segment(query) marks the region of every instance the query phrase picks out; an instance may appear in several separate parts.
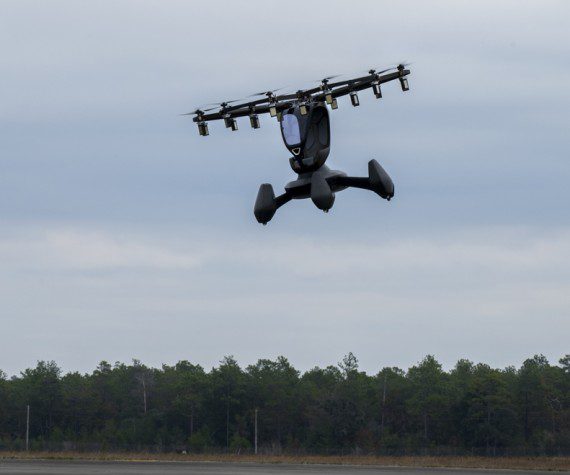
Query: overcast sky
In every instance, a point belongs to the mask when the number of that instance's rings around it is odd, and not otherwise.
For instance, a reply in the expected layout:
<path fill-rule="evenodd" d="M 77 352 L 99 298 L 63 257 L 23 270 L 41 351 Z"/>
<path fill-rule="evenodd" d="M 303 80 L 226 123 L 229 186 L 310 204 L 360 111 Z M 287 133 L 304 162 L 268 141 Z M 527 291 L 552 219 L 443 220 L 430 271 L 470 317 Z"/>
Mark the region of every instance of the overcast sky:
<path fill-rule="evenodd" d="M 374 373 L 384 366 L 406 367 L 433 353 L 448 369 L 461 357 L 498 366 L 517 365 L 537 352 L 555 362 L 570 350 L 570 87 L 570 3 L 563 1 L 399 1 L 51 1 L 3 0 L 0 7 L 0 368 L 12 375 L 42 359 L 54 359 L 66 370 L 91 371 L 98 362 L 137 359 L 154 366 L 186 359 L 209 368 L 230 353 L 243 365 L 284 354 L 299 370 L 336 363 L 349 351 L 356 353 L 362 369 Z M 389 203 L 362 189 L 340 192 L 329 215 L 321 212 L 308 200 L 290 202 L 264 228 L 255 221 L 252 207 L 260 183 L 271 182 L 278 193 L 293 176 L 275 121 L 263 116 L 260 130 L 251 130 L 243 118 L 235 134 L 212 122 L 208 138 L 199 137 L 192 120 L 178 115 L 204 103 L 244 97 L 259 90 L 287 86 L 294 90 L 329 74 L 353 74 L 405 60 L 412 61 L 409 93 L 387 84 L 382 101 L 363 91 L 358 109 L 344 97 L 332 113 L 331 165 L 354 175 L 366 175 L 368 159 L 376 158 L 393 177 L 397 196 Z"/>

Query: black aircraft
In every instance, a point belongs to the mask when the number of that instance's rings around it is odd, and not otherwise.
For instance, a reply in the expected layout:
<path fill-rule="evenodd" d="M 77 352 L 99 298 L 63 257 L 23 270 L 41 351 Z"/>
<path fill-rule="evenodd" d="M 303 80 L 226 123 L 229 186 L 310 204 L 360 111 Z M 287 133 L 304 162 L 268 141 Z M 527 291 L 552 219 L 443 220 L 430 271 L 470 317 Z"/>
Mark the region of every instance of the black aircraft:
<path fill-rule="evenodd" d="M 348 94 L 353 106 L 359 106 L 358 92 L 371 87 L 376 98 L 382 98 L 381 84 L 398 79 L 403 92 L 409 90 L 407 77 L 410 73 L 405 64 L 400 65 L 380 71 L 372 69 L 364 76 L 353 79 L 331 82 L 336 76 L 324 78 L 317 87 L 288 94 L 276 95 L 277 90 L 259 93 L 249 97 L 266 96 L 246 102 L 230 101 L 210 105 L 217 106 L 209 109 L 199 109 L 184 115 L 193 115 L 201 136 L 209 135 L 207 121 L 223 119 L 226 127 L 234 131 L 238 129 L 236 118 L 248 116 L 252 129 L 260 128 L 259 114 L 268 113 L 279 121 L 284 144 L 292 155 L 289 159 L 290 166 L 298 175 L 297 179 L 288 183 L 283 194 L 276 197 L 271 184 L 261 184 L 253 210 L 257 221 L 265 225 L 274 215 L 277 209 L 292 199 L 310 198 L 318 208 L 326 212 L 333 206 L 336 192 L 352 187 L 370 190 L 389 201 L 394 195 L 394 184 L 389 176 L 375 159 L 368 162 L 368 177 L 351 177 L 340 171 L 329 169 L 325 164 L 330 151 L 330 126 L 327 105 L 333 110 L 338 108 L 337 98 Z"/>

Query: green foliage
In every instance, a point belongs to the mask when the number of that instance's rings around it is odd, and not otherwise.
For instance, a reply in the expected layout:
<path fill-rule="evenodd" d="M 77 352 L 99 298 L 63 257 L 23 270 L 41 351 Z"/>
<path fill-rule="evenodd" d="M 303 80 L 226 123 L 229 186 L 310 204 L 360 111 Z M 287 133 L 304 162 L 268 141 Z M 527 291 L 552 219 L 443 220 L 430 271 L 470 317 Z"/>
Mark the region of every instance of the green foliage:
<path fill-rule="evenodd" d="M 240 453 L 245 450 L 249 449 L 251 446 L 251 444 L 248 439 L 245 438 L 237 434 L 236 434 L 232 437 L 230 445 L 230 450 L 234 453 Z"/>
<path fill-rule="evenodd" d="M 190 451 L 200 453 L 205 451 L 213 445 L 211 435 L 208 426 L 203 426 L 200 430 L 192 434 L 188 439 L 188 444 Z"/>
<path fill-rule="evenodd" d="M 56 363 L 43 361 L 10 379 L 0 370 L 0 448 L 20 450 L 24 448 L 26 405 L 31 405 L 30 444 L 33 449 L 131 450 L 225 451 L 233 453 L 251 452 L 253 446 L 255 413 L 257 409 L 259 447 L 265 452 L 298 451 L 318 453 L 435 453 L 442 452 L 488 454 L 567 454 L 570 447 L 570 354 L 560 358 L 559 366 L 551 365 L 542 354 L 526 360 L 520 368 L 493 369 L 487 365 L 461 360 L 448 373 L 433 356 L 428 356 L 407 371 L 388 367 L 371 376 L 359 370 L 357 357 L 349 352 L 338 365 L 312 369 L 301 375 L 286 358 L 262 359 L 243 369 L 232 356 L 225 356 L 218 366 L 207 372 L 200 366 L 185 360 L 159 369 L 149 368 L 136 359 L 130 364 L 101 362 L 91 374 L 70 373 L 62 375 Z"/>

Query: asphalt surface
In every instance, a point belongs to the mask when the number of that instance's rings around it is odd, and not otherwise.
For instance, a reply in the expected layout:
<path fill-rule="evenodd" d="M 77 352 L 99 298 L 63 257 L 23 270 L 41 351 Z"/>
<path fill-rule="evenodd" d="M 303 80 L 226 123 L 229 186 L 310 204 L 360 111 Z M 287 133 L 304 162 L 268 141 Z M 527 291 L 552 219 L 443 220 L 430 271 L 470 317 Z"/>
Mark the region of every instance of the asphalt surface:
<path fill-rule="evenodd" d="M 520 475 L 552 475 L 552 472 L 457 469 L 437 469 L 401 468 L 324 465 L 264 464 L 240 463 L 186 462 L 102 462 L 80 461 L 39 461 L 8 460 L 0 462 L 0 475 L 29 475 L 43 474 L 54 475 L 87 474 L 129 475 L 133 474 L 152 475 L 164 474 L 169 475 L 231 475 L 235 474 L 272 475 L 317 475 L 322 474 L 345 475 L 418 475 L 424 473 L 430 475 L 495 475 L 509 473 Z"/>

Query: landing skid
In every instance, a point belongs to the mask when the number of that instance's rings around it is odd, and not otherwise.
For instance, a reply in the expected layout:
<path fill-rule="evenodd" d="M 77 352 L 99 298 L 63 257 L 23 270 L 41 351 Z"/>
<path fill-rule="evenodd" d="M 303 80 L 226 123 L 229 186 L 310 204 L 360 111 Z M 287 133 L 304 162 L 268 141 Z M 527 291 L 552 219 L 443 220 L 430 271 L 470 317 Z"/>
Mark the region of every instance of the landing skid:
<path fill-rule="evenodd" d="M 325 164 L 313 172 L 300 174 L 298 178 L 285 186 L 285 193 L 276 197 L 271 184 L 262 184 L 259 189 L 254 209 L 254 213 L 258 222 L 265 225 L 270 221 L 279 208 L 293 199 L 303 199 L 310 198 L 317 207 L 326 212 L 333 206 L 336 192 L 341 191 L 349 187 L 365 189 L 375 192 L 381 197 L 389 201 L 394 195 L 394 185 L 390 177 L 375 159 L 368 162 L 368 177 L 351 177 L 340 171 L 329 169 Z"/>

